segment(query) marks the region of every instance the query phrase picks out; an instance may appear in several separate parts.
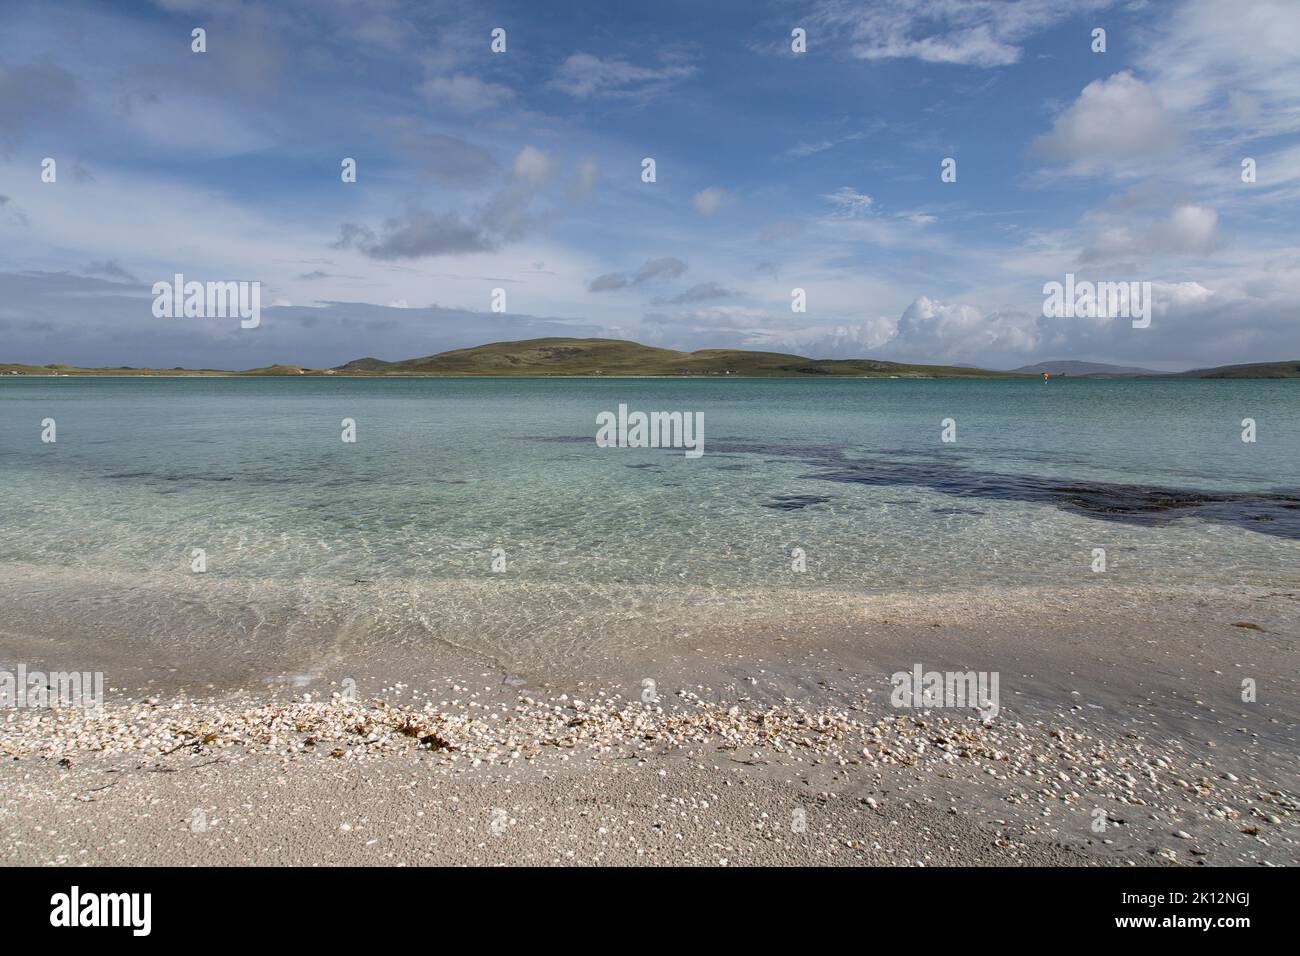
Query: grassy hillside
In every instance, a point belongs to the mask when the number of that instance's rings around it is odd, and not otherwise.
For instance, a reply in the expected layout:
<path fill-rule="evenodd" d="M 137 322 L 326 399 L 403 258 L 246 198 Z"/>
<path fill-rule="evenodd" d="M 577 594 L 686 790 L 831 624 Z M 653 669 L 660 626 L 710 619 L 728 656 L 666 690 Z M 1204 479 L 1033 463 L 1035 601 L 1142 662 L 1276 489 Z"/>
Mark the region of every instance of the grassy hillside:
<path fill-rule="evenodd" d="M 1300 361 L 1287 361 L 1283 362 L 1243 364 L 1191 370 L 1177 374 L 1181 377 L 1190 377 L 1208 379 L 1232 378 L 1237 379 L 1271 379 L 1300 378 Z"/>
<path fill-rule="evenodd" d="M 336 368 L 337 373 L 378 372 L 389 374 L 616 376 L 620 375 L 805 377 L 809 376 L 1006 377 L 1009 373 L 945 366 L 912 365 L 870 360 L 817 360 L 790 354 L 743 350 L 710 349 L 687 353 L 643 345 L 629 340 L 548 338 L 515 342 L 503 342 L 392 363 L 363 358 Z"/>
<path fill-rule="evenodd" d="M 685 353 L 627 341 L 596 338 L 545 338 L 525 341 L 493 343 L 394 363 L 367 356 L 331 369 L 314 369 L 285 363 L 240 372 L 209 369 L 83 368 L 57 364 L 42 366 L 0 364 L 0 375 L 199 376 L 230 375 L 282 376 L 414 376 L 425 375 L 472 376 L 554 376 L 811 377 L 842 378 L 881 377 L 914 378 L 1037 378 L 1035 373 L 991 371 L 967 366 L 920 365 L 864 359 L 814 359 L 791 354 L 733 349 L 711 349 Z M 1300 378 L 1300 361 L 1226 366 L 1174 374 L 1184 377 L 1205 378 Z"/>

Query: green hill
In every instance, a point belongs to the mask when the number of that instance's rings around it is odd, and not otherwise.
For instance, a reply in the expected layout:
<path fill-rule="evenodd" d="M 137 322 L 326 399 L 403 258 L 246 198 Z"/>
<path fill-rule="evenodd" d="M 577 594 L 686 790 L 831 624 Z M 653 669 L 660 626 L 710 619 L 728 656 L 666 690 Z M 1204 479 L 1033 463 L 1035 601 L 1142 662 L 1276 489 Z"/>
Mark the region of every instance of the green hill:
<path fill-rule="evenodd" d="M 947 366 L 914 365 L 870 360 L 819 360 L 791 354 L 744 350 L 714 349 L 686 352 L 648 346 L 629 341 L 605 339 L 547 338 L 523 341 L 495 343 L 387 364 L 373 358 L 359 359 L 336 368 L 339 373 L 470 375 L 645 376 L 725 376 L 804 377 L 813 375 L 847 377 L 1009 377 L 1011 373 Z"/>
<path fill-rule="evenodd" d="M 1177 374 L 1181 377 L 1190 377 L 1208 379 L 1271 379 L 1300 378 L 1300 361 L 1286 361 L 1282 362 L 1242 364 L 1216 367 L 1205 369 L 1195 369 Z"/>
<path fill-rule="evenodd" d="M 384 361 L 373 357 L 367 357 L 354 360 L 338 368 L 338 370 L 355 371 L 367 371 L 371 372 L 382 371 L 390 367 L 393 363 Z"/>
<path fill-rule="evenodd" d="M 960 366 L 909 364 L 867 359 L 815 359 L 792 354 L 736 349 L 712 349 L 684 352 L 644 345 L 631 341 L 597 338 L 544 338 L 531 340 L 494 343 L 393 362 L 367 356 L 327 370 L 282 363 L 243 371 L 225 371 L 212 369 L 82 368 L 54 363 L 43 366 L 0 364 L 0 375 L 32 375 L 162 376 L 179 375 L 336 376 L 624 376 L 846 378 L 1038 378 L 1035 365 L 1007 372 Z M 1300 378 L 1300 361 L 1235 365 L 1168 374 L 1172 377 L 1209 378 Z"/>
<path fill-rule="evenodd" d="M 307 374 L 308 370 L 300 366 L 284 364 L 276 364 L 270 366 L 247 370 L 241 373 L 245 375 L 274 376 L 283 376 L 302 375 Z"/>

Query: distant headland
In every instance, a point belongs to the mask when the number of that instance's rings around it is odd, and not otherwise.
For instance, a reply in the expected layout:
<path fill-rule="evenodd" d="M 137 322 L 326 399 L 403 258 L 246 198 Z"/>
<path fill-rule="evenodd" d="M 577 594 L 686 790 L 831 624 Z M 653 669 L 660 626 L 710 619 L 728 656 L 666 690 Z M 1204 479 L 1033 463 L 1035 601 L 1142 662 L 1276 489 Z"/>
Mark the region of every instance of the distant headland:
<path fill-rule="evenodd" d="M 1133 367 L 1071 361 L 1041 362 L 1010 371 L 996 371 L 961 365 L 910 364 L 870 359 L 817 359 L 793 354 L 737 349 L 711 349 L 683 352 L 614 339 L 557 337 L 486 344 L 407 360 L 387 361 L 367 356 L 327 369 L 285 364 L 242 370 L 119 367 L 89 368 L 61 364 L 33 365 L 0 363 L 0 376 L 326 376 L 359 377 L 419 376 L 736 377 L 831 378 L 980 378 L 1019 379 L 1049 377 L 1119 378 L 1140 376 L 1257 379 L 1300 378 L 1300 360 L 1234 365 L 1169 373 Z"/>

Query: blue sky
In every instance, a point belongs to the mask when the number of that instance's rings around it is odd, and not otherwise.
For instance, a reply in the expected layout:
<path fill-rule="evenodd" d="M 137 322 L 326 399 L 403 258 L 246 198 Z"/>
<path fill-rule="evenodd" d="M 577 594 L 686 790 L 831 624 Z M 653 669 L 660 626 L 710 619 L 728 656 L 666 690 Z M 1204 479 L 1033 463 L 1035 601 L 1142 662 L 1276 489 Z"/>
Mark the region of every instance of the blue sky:
<path fill-rule="evenodd" d="M 0 20 L 0 361 L 248 367 L 276 362 L 331 366 L 365 354 L 393 360 L 500 339 L 599 334 L 684 349 L 722 346 L 1009 367 L 1051 357 L 1173 368 L 1300 358 L 1300 251 L 1296 228 L 1300 181 L 1300 4 L 1286 0 L 1132 2 L 1031 0 L 685 3 L 465 3 L 327 0 L 87 3 L 3 1 Z M 256 330 L 227 319 L 155 319 L 149 287 L 178 271 L 191 280 L 260 280 L 266 309 Z M 1151 281 L 1155 308 L 1150 328 L 1134 329 L 1128 319 L 1044 319 L 1042 285 L 1070 274 L 1096 281 Z M 340 181 L 342 158 L 357 160 L 357 183 Z M 940 182 L 943 158 L 957 159 L 957 182 Z M 57 182 L 41 182 L 43 158 L 57 159 Z M 807 312 L 790 311 L 793 288 L 807 290 Z M 193 28 L 206 29 L 207 53 L 191 52 Z M 506 289 L 506 313 L 490 311 L 492 289 Z M 791 52 L 793 28 L 807 31 L 807 52 Z M 1241 160 L 1256 160 L 1257 182 L 1242 183 Z M 491 52 L 491 30 L 506 29 L 506 52 Z M 642 182 L 643 158 L 655 158 L 657 182 Z M 1096 27 L 1106 29 L 1106 52 L 1091 51 Z"/>

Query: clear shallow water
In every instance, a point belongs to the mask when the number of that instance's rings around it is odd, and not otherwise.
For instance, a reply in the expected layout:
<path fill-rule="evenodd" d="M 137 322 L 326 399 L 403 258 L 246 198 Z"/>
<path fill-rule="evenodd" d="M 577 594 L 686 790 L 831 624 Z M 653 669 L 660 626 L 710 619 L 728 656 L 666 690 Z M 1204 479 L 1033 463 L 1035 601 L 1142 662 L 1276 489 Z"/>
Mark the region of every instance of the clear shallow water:
<path fill-rule="evenodd" d="M 834 597 L 851 602 L 868 593 L 1030 586 L 1087 588 L 1107 585 L 1295 586 L 1300 580 L 1300 382 L 1280 381 L 694 381 L 639 379 L 62 379 L 0 379 L 0 562 L 77 571 L 89 583 L 114 573 L 185 590 L 173 609 L 193 608 L 190 549 L 205 548 L 213 604 L 224 582 L 231 606 L 325 607 L 312 637 L 317 641 L 346 618 L 371 635 L 501 642 L 569 640 L 580 630 L 614 644 L 637 621 L 668 628 L 701 615 L 789 614 Z M 677 450 L 598 449 L 596 415 L 623 402 L 636 409 L 704 412 L 705 455 L 692 461 Z M 40 420 L 57 419 L 58 443 L 40 443 Z M 1107 548 L 1108 573 L 1091 573 L 1092 548 Z M 1258 421 L 1257 443 L 1239 440 L 1244 416 Z M 957 443 L 940 443 L 941 420 L 957 420 Z M 344 417 L 357 420 L 357 444 L 339 440 Z M 491 573 L 493 548 L 505 549 L 507 573 Z M 789 569 L 796 546 L 806 552 L 807 574 Z"/>

